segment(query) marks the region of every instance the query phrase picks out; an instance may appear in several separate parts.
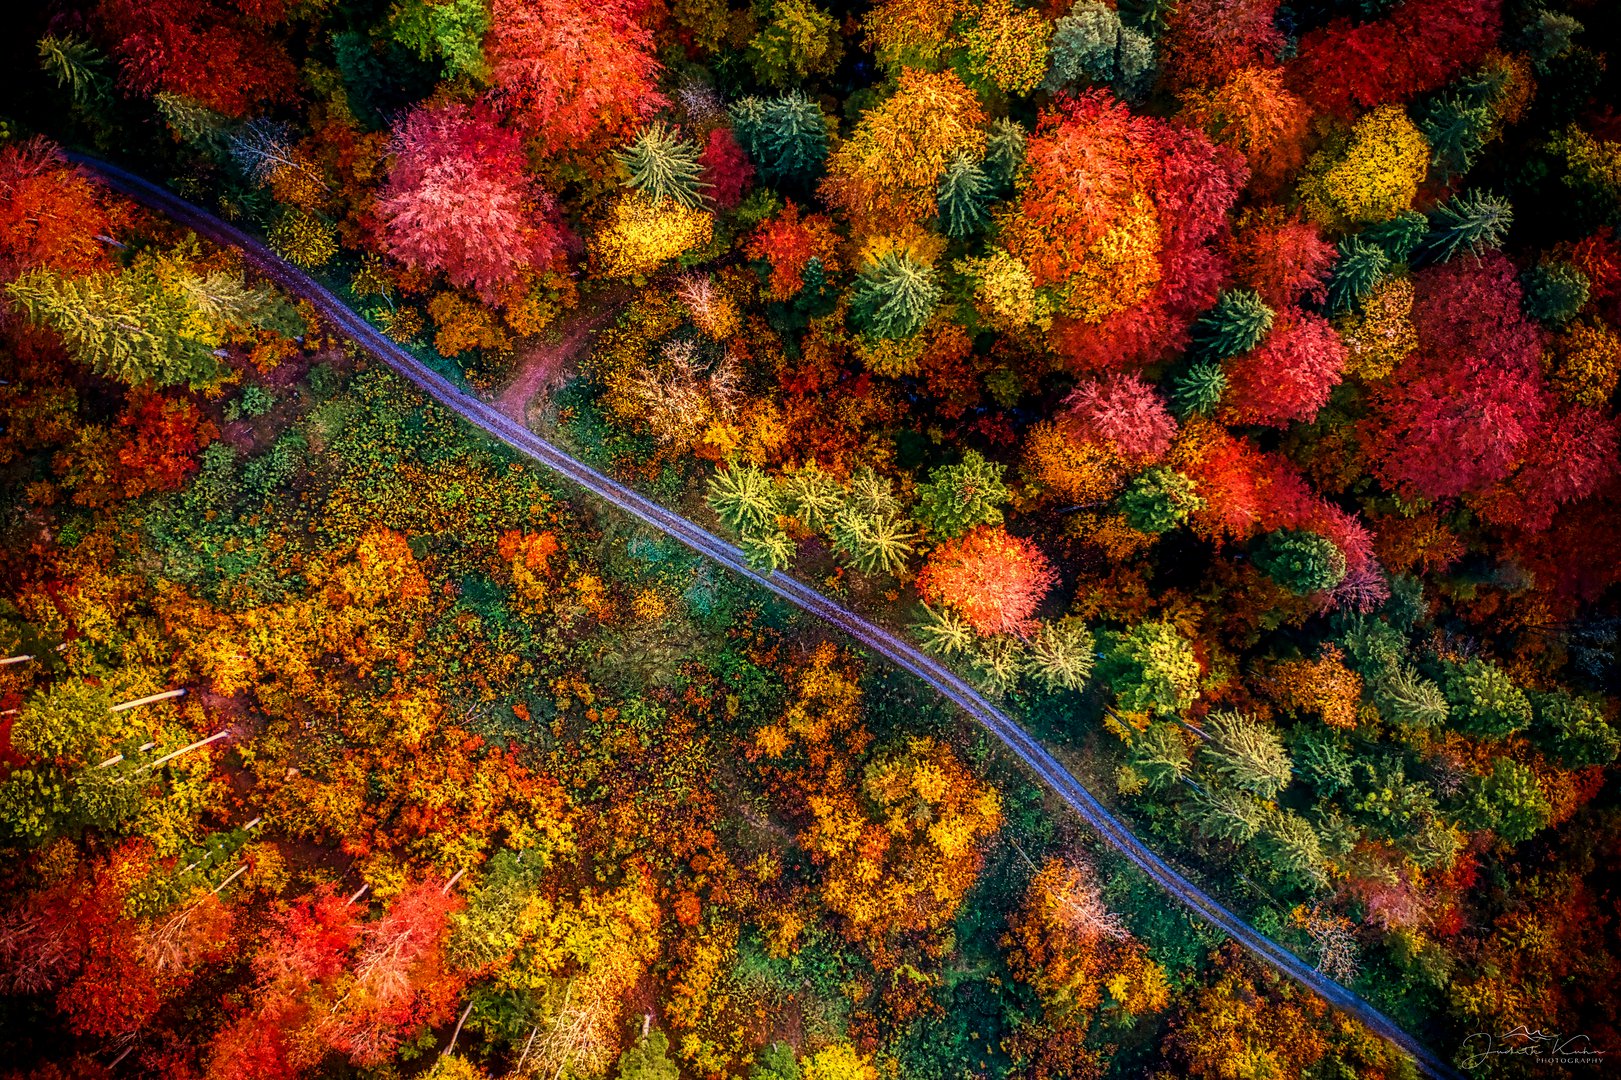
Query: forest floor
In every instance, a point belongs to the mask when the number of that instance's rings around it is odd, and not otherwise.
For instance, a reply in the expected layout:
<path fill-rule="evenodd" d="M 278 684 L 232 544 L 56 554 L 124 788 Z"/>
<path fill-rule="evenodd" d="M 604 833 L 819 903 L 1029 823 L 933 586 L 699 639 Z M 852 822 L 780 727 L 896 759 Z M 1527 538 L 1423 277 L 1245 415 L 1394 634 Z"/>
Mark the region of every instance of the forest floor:
<path fill-rule="evenodd" d="M 593 336 L 616 317 L 633 295 L 628 285 L 616 285 L 577 310 L 545 339 L 519 350 L 516 372 L 493 403 L 502 414 L 521 423 L 526 423 L 531 402 L 541 394 L 567 383 L 578 356 L 588 347 Z"/>

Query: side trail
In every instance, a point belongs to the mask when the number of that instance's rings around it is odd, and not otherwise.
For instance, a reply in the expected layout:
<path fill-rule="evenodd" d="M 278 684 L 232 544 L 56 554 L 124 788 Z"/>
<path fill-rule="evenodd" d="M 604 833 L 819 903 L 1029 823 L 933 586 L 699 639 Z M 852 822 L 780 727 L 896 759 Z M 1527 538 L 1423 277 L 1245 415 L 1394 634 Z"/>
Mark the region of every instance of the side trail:
<path fill-rule="evenodd" d="M 756 572 L 737 547 L 570 456 L 566 451 L 530 431 L 496 405 L 473 398 L 376 329 L 312 277 L 281 259 L 256 239 L 146 179 L 89 156 L 73 153 L 68 156 L 115 190 L 193 230 L 211 241 L 238 249 L 252 267 L 287 291 L 311 302 L 327 320 L 445 409 L 634 517 L 807 612 L 835 626 L 877 654 L 919 678 L 991 732 L 1075 813 L 1171 896 L 1264 961 L 1317 994 L 1411 1056 L 1424 1076 L 1461 1080 L 1459 1073 L 1363 998 L 1316 969 L 1244 921 L 1175 870 L 1146 846 L 1029 733 L 943 664 L 902 639 L 787 574 Z"/>

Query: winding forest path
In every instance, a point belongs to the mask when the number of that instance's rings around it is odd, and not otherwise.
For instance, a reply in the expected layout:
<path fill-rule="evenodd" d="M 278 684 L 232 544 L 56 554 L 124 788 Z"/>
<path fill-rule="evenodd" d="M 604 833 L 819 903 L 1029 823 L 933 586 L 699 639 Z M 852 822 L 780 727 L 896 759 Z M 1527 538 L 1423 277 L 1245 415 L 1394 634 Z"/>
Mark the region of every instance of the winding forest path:
<path fill-rule="evenodd" d="M 472 397 L 378 331 L 312 277 L 283 260 L 256 239 L 147 180 L 81 153 L 69 155 L 75 162 L 100 177 L 108 186 L 192 229 L 205 238 L 238 249 L 249 264 L 284 289 L 311 302 L 326 319 L 440 405 L 492 437 L 544 465 L 634 517 L 837 628 L 897 666 L 917 676 L 991 732 L 1084 821 L 1170 895 L 1264 961 L 1317 994 L 1411 1056 L 1425 1076 L 1461 1080 L 1456 1071 L 1363 998 L 1322 973 L 1245 922 L 1175 870 L 1146 846 L 1030 734 L 947 667 L 903 640 L 787 574 L 759 574 L 735 546 L 581 462 L 535 434 L 497 406 Z"/>
<path fill-rule="evenodd" d="M 593 299 L 589 308 L 574 313 L 559 329 L 559 340 L 531 345 L 519 353 L 517 369 L 512 379 L 494 401 L 496 408 L 505 415 L 521 423 L 527 421 L 527 408 L 536 395 L 565 381 L 569 366 L 587 346 L 591 337 L 613 319 L 630 299 L 632 292 L 628 287 L 616 285 Z"/>

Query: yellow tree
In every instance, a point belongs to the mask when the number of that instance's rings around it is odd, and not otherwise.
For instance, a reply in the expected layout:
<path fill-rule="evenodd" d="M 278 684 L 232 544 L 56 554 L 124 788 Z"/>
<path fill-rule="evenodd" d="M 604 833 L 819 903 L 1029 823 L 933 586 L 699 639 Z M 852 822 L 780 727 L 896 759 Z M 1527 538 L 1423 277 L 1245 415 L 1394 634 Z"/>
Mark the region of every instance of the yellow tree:
<path fill-rule="evenodd" d="M 821 188 L 824 198 L 849 217 L 857 233 L 870 234 L 892 230 L 898 222 L 920 222 L 936 214 L 938 185 L 949 164 L 959 153 L 978 158 L 985 149 L 987 118 L 975 94 L 954 72 L 904 71 L 894 94 L 867 112 L 850 137 L 829 158 L 828 175 Z"/>

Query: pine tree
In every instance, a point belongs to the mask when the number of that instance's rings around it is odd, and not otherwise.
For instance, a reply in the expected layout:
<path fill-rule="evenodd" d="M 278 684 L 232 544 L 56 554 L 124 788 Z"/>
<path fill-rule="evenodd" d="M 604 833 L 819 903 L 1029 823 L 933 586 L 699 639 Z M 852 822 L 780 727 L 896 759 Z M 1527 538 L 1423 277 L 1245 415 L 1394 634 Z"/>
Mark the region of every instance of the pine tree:
<path fill-rule="evenodd" d="M 1272 799 L 1289 784 L 1292 778 L 1291 761 L 1274 729 L 1269 725 L 1236 711 L 1218 711 L 1210 714 L 1204 721 L 1204 729 L 1209 738 L 1200 748 L 1202 758 L 1208 761 L 1212 770 L 1232 784 L 1265 799 Z"/>
<path fill-rule="evenodd" d="M 1135 476 L 1117 501 L 1117 506 L 1129 525 L 1142 532 L 1156 535 L 1177 528 L 1194 512 L 1203 508 L 1206 502 L 1196 493 L 1196 484 L 1183 474 L 1162 466 L 1154 466 Z"/>
<path fill-rule="evenodd" d="M 1066 690 L 1079 691 L 1085 687 L 1095 664 L 1095 642 L 1090 630 L 1079 618 L 1067 617 L 1054 622 L 1042 623 L 1028 646 L 1027 672 L 1048 690 Z"/>
<path fill-rule="evenodd" d="M 772 523 L 779 512 L 779 497 L 770 477 L 753 465 L 739 464 L 717 472 L 709 481 L 707 499 L 709 506 L 728 527 L 740 533 L 758 530 Z"/>
<path fill-rule="evenodd" d="M 38 50 L 42 69 L 56 80 L 58 85 L 68 90 L 74 105 L 81 109 L 91 109 L 111 100 L 113 83 L 104 70 L 106 59 L 90 42 L 71 34 L 60 36 L 47 34 L 39 39 Z"/>
<path fill-rule="evenodd" d="M 731 109 L 735 136 L 761 176 L 769 182 L 808 185 L 822 168 L 828 154 L 828 135 L 826 122 L 819 104 L 796 91 L 771 99 L 749 97 L 736 102 Z"/>
<path fill-rule="evenodd" d="M 834 519 L 845 506 L 845 491 L 833 477 L 812 461 L 800 469 L 786 474 L 781 483 L 785 510 L 808 529 L 815 531 L 824 531 L 830 528 Z"/>
<path fill-rule="evenodd" d="M 902 506 L 894 491 L 894 482 L 892 478 L 878 473 L 869 466 L 862 466 L 852 473 L 846 494 L 847 506 L 857 514 L 873 517 L 901 514 Z"/>
<path fill-rule="evenodd" d="M 1309 530 L 1281 529 L 1266 535 L 1253 549 L 1252 558 L 1255 566 L 1282 587 L 1299 596 L 1333 588 L 1346 576 L 1347 564 L 1344 553 L 1328 538 Z"/>
<path fill-rule="evenodd" d="M 1297 728 L 1293 743 L 1292 758 L 1299 773 L 1313 788 L 1320 798 L 1332 798 L 1341 791 L 1351 791 L 1354 782 L 1353 765 L 1350 755 L 1334 734 L 1325 729 Z"/>
<path fill-rule="evenodd" d="M 1496 116 L 1488 103 L 1475 95 L 1455 91 L 1438 95 L 1417 115 L 1417 125 L 1431 146 L 1431 165 L 1435 175 L 1448 182 L 1471 169 L 1494 133 Z"/>
<path fill-rule="evenodd" d="M 614 155 L 628 174 L 628 183 L 632 188 L 657 201 L 669 200 L 688 208 L 700 207 L 704 203 L 699 189 L 706 186 L 701 178 L 700 151 L 696 143 L 679 137 L 675 130 L 659 121 L 643 128 L 629 145 Z"/>
<path fill-rule="evenodd" d="M 772 526 L 749 529 L 741 534 L 739 546 L 751 566 L 768 573 L 785 569 L 790 566 L 797 550 L 795 543 L 783 529 Z"/>
<path fill-rule="evenodd" d="M 1446 262 L 1460 254 L 1479 255 L 1502 244 L 1512 223 L 1512 208 L 1506 199 L 1474 189 L 1454 196 L 1430 214 L 1430 229 L 1420 253 L 1422 260 L 1428 262 Z"/>
<path fill-rule="evenodd" d="M 924 618 L 913 627 L 925 649 L 934 654 L 948 658 L 966 655 L 976 642 L 977 635 L 971 626 L 951 608 L 936 608 L 923 604 Z"/>
<path fill-rule="evenodd" d="M 842 511 L 835 519 L 830 530 L 835 549 L 846 556 L 857 570 L 866 574 L 892 573 L 904 568 L 908 560 L 915 552 L 916 532 L 911 522 L 897 513 L 867 514 L 852 506 Z"/>
<path fill-rule="evenodd" d="M 1260 344 L 1272 326 L 1274 313 L 1252 289 L 1233 289 L 1223 293 L 1215 305 L 1196 322 L 1192 332 L 1195 347 L 1204 357 L 1219 360 L 1243 354 Z"/>
<path fill-rule="evenodd" d="M 994 184 L 980 163 L 965 153 L 959 153 L 952 160 L 941 177 L 938 193 L 938 212 L 942 230 L 947 236 L 958 239 L 969 236 L 983 228 L 990 218 L 988 208 L 993 196 Z"/>
<path fill-rule="evenodd" d="M 1275 876 L 1289 884 L 1308 891 L 1323 887 L 1327 882 L 1320 840 L 1316 832 L 1304 818 L 1290 810 L 1274 810 L 1259 838 Z"/>
<path fill-rule="evenodd" d="M 1011 497 L 1003 481 L 1005 466 L 989 462 L 975 450 L 967 450 L 959 464 L 938 466 L 930 472 L 928 481 L 918 486 L 917 517 L 937 536 L 948 538 L 960 536 L 981 524 L 1000 524 L 1004 518 L 1000 506 Z"/>
<path fill-rule="evenodd" d="M 972 674 L 981 687 L 996 695 L 1004 695 L 1015 689 L 1026 668 L 1027 659 L 1025 647 L 1017 638 L 1009 634 L 998 634 L 989 637 L 977 638 L 969 654 Z"/>
<path fill-rule="evenodd" d="M 1405 728 L 1435 728 L 1446 722 L 1449 712 L 1447 700 L 1438 685 L 1420 675 L 1408 665 L 1402 664 L 1395 667 L 1384 677 L 1375 682 L 1372 688 L 1374 701 L 1383 716 Z"/>
<path fill-rule="evenodd" d="M 871 338 L 895 340 L 912 336 L 930 320 L 941 297 L 941 289 L 933 268 L 918 262 L 906 254 L 889 250 L 862 269 L 852 289 L 850 304 L 852 315 L 858 327 Z"/>
<path fill-rule="evenodd" d="M 1229 382 L 1220 363 L 1209 361 L 1196 361 L 1174 378 L 1172 388 L 1172 403 L 1177 415 L 1183 419 L 1195 415 L 1212 415 L 1221 403 Z"/>
<path fill-rule="evenodd" d="M 1383 248 L 1357 235 L 1350 235 L 1341 240 L 1337 246 L 1338 257 L 1334 265 L 1327 292 L 1327 303 L 1330 312 L 1344 312 L 1354 308 L 1373 291 L 1391 267 L 1390 257 Z"/>

